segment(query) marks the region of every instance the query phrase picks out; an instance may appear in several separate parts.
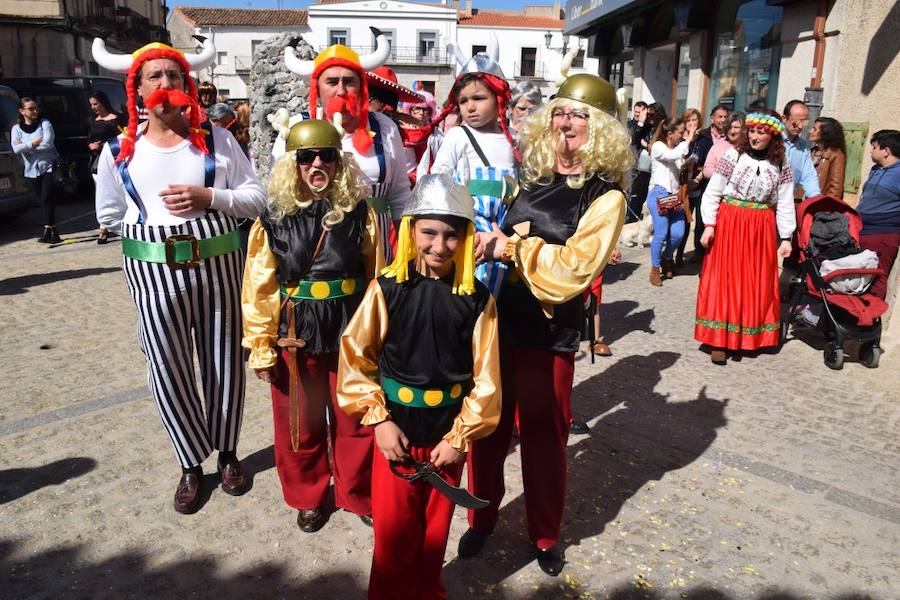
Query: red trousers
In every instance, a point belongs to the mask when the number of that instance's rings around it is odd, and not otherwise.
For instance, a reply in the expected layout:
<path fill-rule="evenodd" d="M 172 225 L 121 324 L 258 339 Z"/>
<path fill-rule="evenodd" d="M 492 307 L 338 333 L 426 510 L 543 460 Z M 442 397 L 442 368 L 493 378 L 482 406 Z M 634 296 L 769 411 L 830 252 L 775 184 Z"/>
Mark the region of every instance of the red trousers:
<path fill-rule="evenodd" d="M 859 236 L 861 248 L 877 252 L 879 259 L 879 268 L 885 270 L 887 275 L 876 277 L 868 291 L 882 299 L 886 297 L 889 275 L 898 254 L 898 246 L 900 246 L 900 233 L 879 233 Z"/>
<path fill-rule="evenodd" d="M 369 599 L 380 600 L 426 600 L 446 598 L 446 591 L 440 579 L 451 521 L 455 505 L 425 482 L 411 483 L 393 474 L 386 459 L 375 448 L 372 470 L 372 482 L 375 493 L 372 499 L 374 530 L 374 548 L 368 592 Z M 453 485 L 459 486 L 463 463 L 439 469 L 440 474 Z M 411 456 L 421 462 L 427 462 L 434 446 L 410 448 Z"/>
<path fill-rule="evenodd" d="M 300 372 L 300 443 L 297 453 L 292 450 L 290 428 L 289 374 L 286 362 L 290 357 L 285 349 L 278 362 L 278 377 L 271 387 L 274 423 L 274 445 L 276 464 L 286 504 L 297 509 L 310 509 L 324 505 L 331 475 L 328 460 L 326 412 L 329 418 L 333 445 L 335 506 L 360 515 L 371 515 L 371 472 L 373 441 L 373 428 L 362 426 L 338 407 L 335 394 L 335 385 L 338 354 L 313 355 L 300 351 L 296 354 Z"/>
<path fill-rule="evenodd" d="M 492 435 L 472 443 L 468 458 L 469 491 L 475 496 L 489 500 L 491 504 L 486 508 L 468 512 L 469 527 L 483 531 L 491 531 L 497 522 L 499 508 L 505 492 L 504 477 L 504 464 L 511 441 L 514 418 L 518 409 L 520 447 L 529 538 L 538 548 L 545 549 L 555 546 L 559 537 L 565 498 L 567 477 L 567 457 L 566 448 L 571 418 L 570 402 L 574 372 L 574 353 L 561 353 L 539 348 L 501 343 L 502 410 L 499 425 Z"/>

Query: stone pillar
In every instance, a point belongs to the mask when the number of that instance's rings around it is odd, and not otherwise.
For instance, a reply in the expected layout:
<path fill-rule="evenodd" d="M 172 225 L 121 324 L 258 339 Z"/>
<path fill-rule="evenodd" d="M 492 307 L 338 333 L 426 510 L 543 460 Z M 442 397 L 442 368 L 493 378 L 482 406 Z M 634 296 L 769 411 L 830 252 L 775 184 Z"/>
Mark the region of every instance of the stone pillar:
<path fill-rule="evenodd" d="M 250 143 L 256 171 L 265 189 L 270 165 L 272 147 L 277 134 L 266 119 L 267 115 L 276 111 L 280 108 L 285 108 L 292 115 L 308 111 L 308 81 L 289 71 L 284 64 L 283 55 L 284 47 L 293 46 L 299 59 L 311 60 L 317 55 L 311 46 L 299 34 L 285 33 L 270 37 L 259 45 L 253 59 L 253 66 L 250 73 L 249 98 L 251 109 Z"/>

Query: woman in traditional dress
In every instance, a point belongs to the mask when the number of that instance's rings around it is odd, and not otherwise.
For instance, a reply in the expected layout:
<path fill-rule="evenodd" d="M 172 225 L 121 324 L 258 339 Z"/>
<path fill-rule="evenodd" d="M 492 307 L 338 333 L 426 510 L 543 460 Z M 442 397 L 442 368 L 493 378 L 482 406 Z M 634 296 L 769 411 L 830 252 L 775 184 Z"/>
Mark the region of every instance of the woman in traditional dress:
<path fill-rule="evenodd" d="M 700 242 L 709 252 L 703 264 L 696 308 L 695 338 L 711 348 L 711 360 L 717 364 L 726 364 L 727 352 L 751 351 L 779 344 L 780 312 L 777 257 L 788 257 L 791 250 L 791 237 L 796 225 L 792 174 L 781 137 L 784 126 L 774 111 L 749 114 L 746 119 L 747 135 L 720 159 L 700 204 L 705 228 Z"/>

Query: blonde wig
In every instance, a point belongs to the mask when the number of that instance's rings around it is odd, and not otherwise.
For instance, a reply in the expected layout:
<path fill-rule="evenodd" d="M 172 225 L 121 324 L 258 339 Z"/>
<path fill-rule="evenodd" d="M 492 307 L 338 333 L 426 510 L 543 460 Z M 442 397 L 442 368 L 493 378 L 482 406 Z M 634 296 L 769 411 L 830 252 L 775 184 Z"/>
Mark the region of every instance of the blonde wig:
<path fill-rule="evenodd" d="M 582 164 L 582 172 L 567 176 L 567 184 L 574 189 L 581 188 L 587 180 L 597 175 L 624 188 L 628 186 L 630 173 L 635 161 L 628 131 L 616 118 L 587 104 L 567 98 L 555 98 L 539 109 L 527 122 L 519 137 L 519 145 L 523 159 L 520 170 L 520 180 L 524 186 L 547 185 L 553 181 L 555 173 L 557 137 L 551 134 L 552 115 L 555 109 L 571 105 L 589 113 L 587 142 L 575 152 Z"/>
<path fill-rule="evenodd" d="M 311 191 L 306 183 L 299 175 L 295 152 L 287 152 L 277 160 L 271 172 L 268 185 L 269 205 L 269 213 L 276 221 L 292 215 L 308 207 L 320 199 L 314 198 L 305 201 L 302 192 Z M 343 221 L 345 214 L 351 212 L 366 194 L 368 187 L 361 183 L 363 176 L 354 158 L 347 153 L 339 152 L 339 159 L 336 164 L 334 177 L 322 198 L 329 198 L 331 208 L 322 219 L 323 228 L 329 229 Z"/>

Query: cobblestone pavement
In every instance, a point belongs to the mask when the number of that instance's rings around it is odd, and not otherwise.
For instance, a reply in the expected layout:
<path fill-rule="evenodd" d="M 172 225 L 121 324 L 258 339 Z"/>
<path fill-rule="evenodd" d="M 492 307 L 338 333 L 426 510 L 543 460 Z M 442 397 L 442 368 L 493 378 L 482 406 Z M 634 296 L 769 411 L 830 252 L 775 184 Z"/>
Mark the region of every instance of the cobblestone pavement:
<path fill-rule="evenodd" d="M 648 285 L 648 249 L 623 249 L 624 263 L 608 271 L 603 306 L 604 331 L 614 357 L 578 360 L 573 404 L 575 413 L 590 422 L 593 434 L 570 439 L 570 487 L 563 531 L 567 566 L 559 579 L 548 578 L 531 561 L 526 538 L 518 452 L 513 450 L 507 464 L 508 493 L 500 524 L 479 559 L 456 559 L 455 546 L 466 525 L 463 511 L 456 511 L 444 575 L 451 597 L 548 598 L 835 599 L 900 597 L 900 493 L 898 483 L 900 358 L 889 351 L 875 371 L 850 361 L 840 373 L 825 368 L 815 339 L 790 341 L 780 354 L 763 354 L 716 368 L 691 339 L 696 275 L 679 276 L 659 290 Z M 371 531 L 351 515 L 336 512 L 319 534 L 300 533 L 293 512 L 283 504 L 274 465 L 268 389 L 255 379 L 249 384 L 240 452 L 255 481 L 251 492 L 237 499 L 220 492 L 215 475 L 206 476 L 207 503 L 196 516 L 179 516 L 170 507 L 179 469 L 145 385 L 144 364 L 136 344 L 134 312 L 120 271 L 120 244 L 96 245 L 90 204 L 64 205 L 60 220 L 66 243 L 51 249 L 33 242 L 40 229 L 37 211 L 0 229 L 0 333 L 5 371 L 0 384 L 0 596 L 7 598 L 354 598 L 364 596 L 372 541 Z"/>

